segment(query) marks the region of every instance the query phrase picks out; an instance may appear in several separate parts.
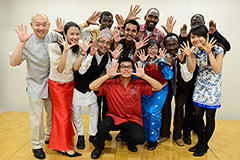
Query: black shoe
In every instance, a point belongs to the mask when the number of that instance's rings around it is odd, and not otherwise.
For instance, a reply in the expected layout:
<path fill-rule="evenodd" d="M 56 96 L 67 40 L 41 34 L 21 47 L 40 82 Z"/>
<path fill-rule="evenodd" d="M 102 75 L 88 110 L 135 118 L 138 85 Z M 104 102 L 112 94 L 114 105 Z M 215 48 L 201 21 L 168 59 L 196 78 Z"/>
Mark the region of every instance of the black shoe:
<path fill-rule="evenodd" d="M 49 144 L 49 140 L 45 140 L 45 144 Z"/>
<path fill-rule="evenodd" d="M 208 149 L 209 149 L 208 145 L 202 145 L 200 146 L 199 146 L 195 152 L 194 151 L 193 156 L 203 156 L 205 152 L 206 154 Z"/>
<path fill-rule="evenodd" d="M 42 148 L 38 149 L 33 149 L 34 156 L 39 159 L 45 159 L 45 157 L 46 157 L 44 152 Z"/>
<path fill-rule="evenodd" d="M 183 139 L 184 143 L 190 145 L 191 143 L 191 136 L 184 136 Z"/>
<path fill-rule="evenodd" d="M 64 156 L 65 152 L 66 151 L 54 150 L 57 151 L 59 153 L 63 154 Z"/>
<path fill-rule="evenodd" d="M 96 144 L 97 140 L 97 137 L 95 136 L 91 136 L 90 134 L 89 139 L 89 143 L 90 141 L 93 145 Z"/>
<path fill-rule="evenodd" d="M 69 157 L 73 157 L 82 156 L 82 154 L 75 151 L 74 150 L 74 154 L 71 154 L 67 153 L 67 151 L 65 151 L 64 153 L 63 151 L 63 156 L 64 154 L 67 155 Z"/>
<path fill-rule="evenodd" d="M 85 143 L 84 136 L 78 136 L 77 148 L 80 149 L 84 149 L 85 147 Z"/>
<path fill-rule="evenodd" d="M 158 144 L 157 141 L 149 141 L 148 151 L 149 149 L 150 151 L 155 149 L 156 148 Z"/>
<path fill-rule="evenodd" d="M 108 134 L 107 139 L 109 141 L 113 140 L 112 139 L 112 135 L 110 134 Z"/>
<path fill-rule="evenodd" d="M 197 149 L 201 144 L 201 142 L 198 142 L 197 144 L 189 149 L 190 152 L 195 152 Z"/>
<path fill-rule="evenodd" d="M 92 152 L 91 154 L 91 158 L 96 159 L 98 159 L 100 156 L 103 149 L 99 148 L 95 148 Z"/>
<path fill-rule="evenodd" d="M 138 150 L 136 146 L 134 145 L 128 145 L 128 150 L 132 152 L 137 152 Z"/>

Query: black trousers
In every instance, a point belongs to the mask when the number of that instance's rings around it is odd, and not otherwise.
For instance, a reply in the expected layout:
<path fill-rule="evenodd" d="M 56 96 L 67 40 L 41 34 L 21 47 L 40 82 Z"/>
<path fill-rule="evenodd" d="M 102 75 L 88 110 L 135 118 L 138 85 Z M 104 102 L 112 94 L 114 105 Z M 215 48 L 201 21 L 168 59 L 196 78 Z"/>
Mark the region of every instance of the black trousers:
<path fill-rule="evenodd" d="M 192 99 L 192 96 L 190 96 L 185 104 L 185 114 L 183 126 L 183 136 L 191 136 L 191 131 L 193 130 L 194 126 L 194 107 Z"/>
<path fill-rule="evenodd" d="M 104 119 L 108 111 L 107 100 L 106 101 L 106 96 L 98 96 L 97 99 L 98 107 L 99 107 L 98 122 L 98 129 L 99 127 L 100 122 Z"/>
<path fill-rule="evenodd" d="M 128 138 L 127 136 L 128 141 L 128 145 L 135 145 L 142 144 L 144 143 L 146 139 L 143 127 L 139 124 L 135 122 L 131 121 L 126 122 L 115 126 L 113 118 L 109 116 L 106 116 L 102 122 L 101 121 L 100 125 L 97 136 L 98 136 L 98 142 L 96 143 L 96 147 L 99 147 L 103 149 L 105 145 L 105 140 L 106 140 L 110 130 L 126 130 L 128 133 Z"/>
<path fill-rule="evenodd" d="M 190 93 L 186 93 L 181 87 L 182 86 L 177 85 L 177 92 L 175 96 L 175 105 L 174 120 L 173 124 L 174 128 L 173 133 L 173 139 L 176 140 L 182 138 L 182 133 L 184 118 L 184 104 L 187 102 L 188 98 L 192 96 Z M 172 89 L 173 88 L 169 87 L 168 94 L 164 105 L 162 111 L 162 126 L 160 132 L 161 137 L 165 137 L 170 136 L 171 132 L 170 133 L 171 119 L 171 102 L 173 97 L 172 93 Z"/>

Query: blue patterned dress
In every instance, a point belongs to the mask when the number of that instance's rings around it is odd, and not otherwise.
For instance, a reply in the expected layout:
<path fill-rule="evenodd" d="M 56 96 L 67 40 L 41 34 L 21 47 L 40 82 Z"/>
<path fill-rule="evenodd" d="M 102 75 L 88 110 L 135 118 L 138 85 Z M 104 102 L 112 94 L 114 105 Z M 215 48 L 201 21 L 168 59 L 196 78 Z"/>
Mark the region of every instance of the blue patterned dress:
<path fill-rule="evenodd" d="M 215 73 L 212 68 L 208 59 L 208 55 L 203 49 L 203 51 L 198 48 L 196 48 L 193 52 L 193 53 L 196 57 L 196 63 L 198 67 L 198 74 L 197 74 L 195 86 L 193 96 L 193 101 L 194 105 L 195 105 L 206 108 L 213 109 L 220 108 L 221 104 L 221 96 L 222 76 L 222 71 L 218 74 Z M 213 54 L 216 58 L 216 56 L 224 51 L 222 47 L 218 46 L 215 46 L 214 49 Z"/>
<path fill-rule="evenodd" d="M 161 126 L 161 111 L 166 99 L 168 92 L 168 87 L 167 80 L 168 80 L 172 79 L 173 75 L 173 73 L 168 64 L 166 57 L 165 57 L 158 60 L 156 59 L 155 61 L 144 63 L 146 64 L 145 69 L 145 73 L 155 79 L 159 81 L 163 86 L 163 88 L 159 91 L 153 92 L 152 96 L 147 95 L 143 95 L 141 99 L 142 110 L 143 124 L 144 132 L 145 130 L 146 139 L 150 141 L 156 141 L 158 140 Z"/>

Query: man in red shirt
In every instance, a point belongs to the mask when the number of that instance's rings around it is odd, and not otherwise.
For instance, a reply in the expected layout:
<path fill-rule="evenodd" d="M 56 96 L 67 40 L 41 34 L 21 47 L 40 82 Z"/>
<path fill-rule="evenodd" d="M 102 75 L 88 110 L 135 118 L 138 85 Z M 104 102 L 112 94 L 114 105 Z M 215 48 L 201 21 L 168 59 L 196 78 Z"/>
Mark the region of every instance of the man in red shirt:
<path fill-rule="evenodd" d="M 132 60 L 128 58 L 122 58 L 119 63 L 120 65 L 112 63 L 112 68 L 109 67 L 109 72 L 105 75 L 94 81 L 89 85 L 89 88 L 94 91 L 99 91 L 95 93 L 99 96 L 100 95 L 105 95 L 107 99 L 109 110 L 106 116 L 103 121 L 100 125 L 98 133 L 98 141 L 95 145 L 95 148 L 90 156 L 95 159 L 99 158 L 103 149 L 104 149 L 105 141 L 108 135 L 110 130 L 120 130 L 125 129 L 128 133 L 128 149 L 133 152 L 137 151 L 136 145 L 145 143 L 145 134 L 142 126 L 143 124 L 141 104 L 141 95 L 152 95 L 152 91 L 156 91 L 161 90 L 162 86 L 159 82 L 145 74 L 144 69 L 145 68 L 141 66 L 141 62 L 135 65 L 136 69 L 136 73 L 134 73 L 134 64 Z M 132 75 L 134 75 L 144 80 L 136 79 L 131 79 Z M 108 79 L 118 75 L 121 75 L 117 78 L 108 80 Z"/>

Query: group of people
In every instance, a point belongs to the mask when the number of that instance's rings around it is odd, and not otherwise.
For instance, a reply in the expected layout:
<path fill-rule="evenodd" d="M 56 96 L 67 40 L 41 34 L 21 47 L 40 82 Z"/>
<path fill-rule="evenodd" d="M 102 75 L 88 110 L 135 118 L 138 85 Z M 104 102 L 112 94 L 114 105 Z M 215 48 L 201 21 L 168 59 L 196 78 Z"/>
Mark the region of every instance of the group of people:
<path fill-rule="evenodd" d="M 89 140 L 95 147 L 90 156 L 94 159 L 99 158 L 105 146 L 105 141 L 112 139 L 110 130 L 121 130 L 115 140 L 126 142 L 130 151 L 135 152 L 139 149 L 135 146 L 148 142 L 148 150 L 154 150 L 157 146 L 158 142 L 163 143 L 170 137 L 171 111 L 171 102 L 174 95 L 175 103 L 173 139 L 178 146 L 191 145 L 191 130 L 198 134 L 198 143 L 188 150 L 195 156 L 202 156 L 209 148 L 208 143 L 214 131 L 216 109 L 221 106 L 222 67 L 224 54 L 230 50 L 230 44 L 216 29 L 216 24 L 211 19 L 208 30 L 205 24 L 204 17 L 200 14 L 195 14 L 191 19 L 191 31 L 187 34 L 186 24 L 180 30 L 180 36 L 172 32 L 176 22 L 172 16 L 168 17 L 166 26 L 161 26 L 165 29 L 166 35 L 156 27 L 159 20 L 160 14 L 157 8 L 150 8 L 144 17 L 145 23 L 139 25 L 137 15 L 141 10 L 140 6 L 131 7 L 125 20 L 119 13 L 115 15 L 118 25 L 112 29 L 113 21 L 113 16 L 109 11 L 95 12 L 82 25 L 71 21 L 66 23 L 60 18 L 56 19 L 57 29 L 49 33 L 50 24 L 47 16 L 43 13 L 37 13 L 32 16 L 30 24 L 34 33 L 28 35 L 26 27 L 20 24 L 16 30 L 19 38 L 19 42 L 15 50 L 10 53 L 10 65 L 15 66 L 20 65 L 25 59 L 27 63 L 27 89 L 29 100 L 30 112 L 31 140 L 34 156 L 39 159 L 45 159 L 43 148 L 44 135 L 43 114 L 44 106 L 47 113 L 47 130 L 45 134 L 45 142 L 49 148 L 69 157 L 82 156 L 74 150 L 74 135 L 73 122 L 78 138 L 76 146 L 79 150 L 85 148 L 85 136 L 81 114 L 81 106 L 88 106 L 90 118 L 89 127 Z M 99 29 L 91 29 L 88 25 L 96 25 L 99 18 Z M 203 116 L 206 111 L 206 126 L 204 125 Z"/>

